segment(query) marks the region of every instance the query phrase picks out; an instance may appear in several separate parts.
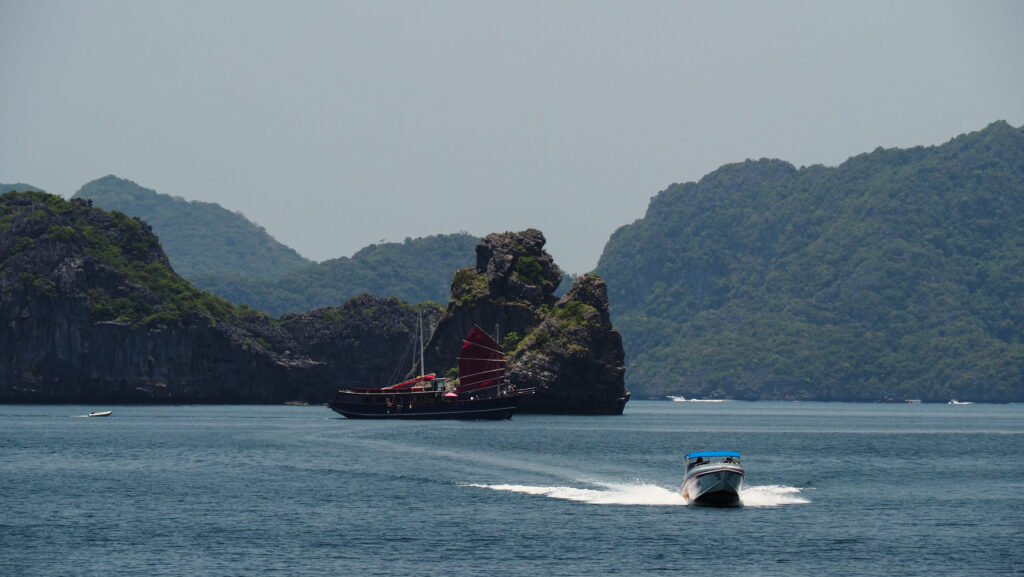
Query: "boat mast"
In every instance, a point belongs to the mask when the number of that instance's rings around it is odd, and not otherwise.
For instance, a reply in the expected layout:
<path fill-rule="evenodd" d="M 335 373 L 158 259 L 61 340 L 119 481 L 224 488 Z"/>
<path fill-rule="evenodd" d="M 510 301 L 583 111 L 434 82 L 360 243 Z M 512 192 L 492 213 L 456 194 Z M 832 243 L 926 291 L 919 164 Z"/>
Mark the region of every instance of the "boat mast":
<path fill-rule="evenodd" d="M 422 308 L 420 308 L 419 313 L 419 331 L 420 347 L 419 345 L 420 353 L 420 377 L 424 376 L 425 372 L 424 365 L 424 351 L 423 336 L 422 313 Z"/>

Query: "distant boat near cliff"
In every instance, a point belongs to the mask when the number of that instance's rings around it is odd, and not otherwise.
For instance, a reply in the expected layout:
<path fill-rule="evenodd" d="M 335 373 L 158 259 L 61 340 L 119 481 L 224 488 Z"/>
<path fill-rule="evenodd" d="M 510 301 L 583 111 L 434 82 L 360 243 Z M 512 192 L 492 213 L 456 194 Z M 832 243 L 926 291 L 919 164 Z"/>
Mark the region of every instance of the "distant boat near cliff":
<path fill-rule="evenodd" d="M 683 396 L 679 396 L 667 395 L 667 398 L 675 402 L 688 402 L 711 403 L 717 403 L 724 402 L 726 399 L 688 399 Z"/>
<path fill-rule="evenodd" d="M 85 415 L 79 415 L 79 417 L 87 418 L 92 417 L 107 417 L 112 415 L 112 411 L 108 411 L 96 412 L 91 412 Z"/>

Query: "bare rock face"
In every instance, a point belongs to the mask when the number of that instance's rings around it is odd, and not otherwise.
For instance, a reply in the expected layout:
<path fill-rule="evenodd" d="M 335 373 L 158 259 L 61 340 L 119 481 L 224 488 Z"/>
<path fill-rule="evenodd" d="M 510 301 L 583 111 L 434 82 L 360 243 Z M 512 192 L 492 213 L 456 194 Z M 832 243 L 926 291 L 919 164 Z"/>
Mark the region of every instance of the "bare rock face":
<path fill-rule="evenodd" d="M 534 228 L 516 233 L 493 233 L 484 238 L 476 248 L 477 257 L 476 270 L 481 272 L 487 277 L 490 294 L 499 295 L 507 301 L 522 301 L 537 305 L 548 302 L 561 280 L 561 271 L 554 263 L 552 257 L 543 250 L 546 240 L 542 233 Z"/>
<path fill-rule="evenodd" d="M 561 279 L 561 272 L 543 248 L 546 241 L 541 231 L 530 229 L 522 232 L 495 233 L 487 236 L 477 245 L 477 266 L 457 271 L 452 282 L 451 298 L 428 343 L 424 362 L 429 371 L 446 371 L 455 366 L 463 338 L 475 323 L 502 342 L 509 359 L 509 379 L 521 388 L 536 388 L 536 395 L 522 399 L 521 412 L 589 414 L 620 414 L 629 396 L 624 387 L 624 356 L 620 336 L 609 320 L 607 290 L 600 278 L 588 275 L 578 278 L 562 300 L 552 296 Z"/>
<path fill-rule="evenodd" d="M 221 299 L 194 289 L 174 273 L 149 226 L 137 219 L 93 208 L 87 200 L 66 201 L 43 192 L 0 194 L 0 346 L 0 402 L 279 402 L 323 398 L 318 390 L 325 377 L 325 364 L 301 353 L 294 339 L 280 326 L 256 311 L 237 311 Z"/>
<path fill-rule="evenodd" d="M 501 342 L 511 334 L 526 335 L 543 321 L 542 307 L 553 306 L 557 300 L 552 294 L 561 279 L 561 272 L 543 249 L 545 239 L 540 231 L 530 229 L 519 233 L 493 233 L 484 238 L 477 246 L 477 265 L 456 271 L 451 286 L 451 295 L 447 308 L 436 324 L 425 351 L 425 364 L 429 372 L 442 371 L 455 367 L 463 339 L 476 324 Z"/>
<path fill-rule="evenodd" d="M 521 387 L 536 387 L 537 393 L 532 397 L 525 397 L 521 402 L 521 410 L 527 412 L 589 414 L 621 414 L 630 395 L 624 386 L 625 365 L 621 336 L 612 326 L 609 318 L 607 290 L 603 280 L 593 275 L 582 275 L 575 281 L 567 294 L 559 301 L 537 329 L 530 333 L 513 352 L 509 365 L 509 379 Z"/>
<path fill-rule="evenodd" d="M 418 329 L 419 313 L 415 308 L 394 298 L 382 298 L 365 294 L 351 299 L 340 307 L 322 308 L 300 314 L 283 315 L 278 322 L 294 341 L 298 351 L 312 360 L 323 365 L 323 380 L 318 389 L 319 402 L 330 400 L 339 387 L 383 387 L 400 381 L 411 367 L 420 342 Z M 428 318 L 440 314 L 437 306 L 421 306 L 423 315 Z M 429 326 L 425 320 L 424 330 L 429 330 Z"/>
<path fill-rule="evenodd" d="M 321 403 L 331 398 L 340 384 L 353 380 L 386 384 L 403 353 L 409 350 L 416 331 L 416 311 L 397 300 L 363 296 L 339 308 L 317 310 L 276 321 L 261 312 L 235 308 L 221 299 L 195 289 L 172 271 L 156 237 L 145 223 L 120 213 L 99 210 L 82 200 L 67 201 L 43 192 L 0 194 L 0 402 L 78 402 L 271 403 L 294 401 Z"/>

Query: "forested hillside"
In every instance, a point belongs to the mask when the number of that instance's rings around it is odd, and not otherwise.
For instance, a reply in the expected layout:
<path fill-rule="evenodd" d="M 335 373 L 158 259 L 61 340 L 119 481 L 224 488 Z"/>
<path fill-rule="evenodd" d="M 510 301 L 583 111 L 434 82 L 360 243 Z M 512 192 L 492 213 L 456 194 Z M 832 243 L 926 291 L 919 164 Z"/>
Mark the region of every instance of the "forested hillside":
<path fill-rule="evenodd" d="M 696 182 L 672 185 L 652 199 L 645 217 L 614 232 L 595 271 L 607 281 L 615 326 L 622 332 L 627 358 L 627 387 L 642 398 L 664 395 L 841 400 L 1024 400 L 1024 130 L 999 121 L 978 132 L 962 135 L 941 146 L 874 150 L 833 168 L 814 166 L 799 169 L 776 159 L 726 165 Z"/>
<path fill-rule="evenodd" d="M 0 194 L 12 191 L 25 192 L 29 191 L 42 192 L 42 190 L 38 188 L 28 184 L 22 183 L 15 183 L 13 184 L 0 184 Z"/>
<path fill-rule="evenodd" d="M 383 243 L 366 247 L 353 255 L 306 266 L 274 280 L 222 275 L 199 275 L 192 280 L 196 286 L 219 295 L 237 304 L 243 304 L 277 316 L 287 312 L 300 312 L 323 306 L 338 306 L 354 296 L 365 293 L 386 297 L 394 296 L 408 303 L 431 301 L 443 304 L 447 302 L 453 272 L 475 263 L 475 247 L 480 239 L 466 233 L 458 233 L 405 240 L 401 243 Z"/>
<path fill-rule="evenodd" d="M 263 228 L 251 222 L 239 213 L 232 212 L 214 203 L 190 201 L 160 193 L 137 184 L 111 175 L 87 183 L 73 197 L 93 199 L 95 206 L 109 210 L 118 210 L 130 216 L 138 216 L 151 226 L 158 237 L 176 272 L 191 281 L 200 275 L 240 275 L 266 279 L 279 278 L 285 274 L 312 263 L 291 248 L 279 243 Z"/>
<path fill-rule="evenodd" d="M 397 297 L 412 304 L 424 301 L 446 302 L 451 276 L 455 271 L 473 263 L 479 238 L 463 233 L 407 239 L 402 243 L 383 243 L 366 247 L 353 255 L 316 263 L 305 259 L 292 249 L 278 242 L 261 227 L 214 203 L 187 201 L 144 188 L 131 181 L 108 176 L 86 184 L 73 197 L 92 199 L 96 206 L 140 217 L 153 228 L 177 273 L 191 281 L 198 288 L 212 292 L 233 302 L 276 315 L 304 311 L 323 306 L 337 306 L 362 293 Z"/>
<path fill-rule="evenodd" d="M 381 383 L 393 377 L 403 353 L 415 340 L 418 310 L 397 300 L 363 296 L 339 306 L 276 319 L 255 311 L 234 307 L 223 299 L 194 288 L 172 270 L 156 236 L 145 222 L 120 212 L 98 209 L 85 199 L 65 199 L 41 192 L 8 192 L 0 197 L 0 402 L 149 403 L 278 403 L 288 401 L 323 402 L 331 398 L 340 382 Z M 427 307 L 435 317 L 440 311 Z"/>

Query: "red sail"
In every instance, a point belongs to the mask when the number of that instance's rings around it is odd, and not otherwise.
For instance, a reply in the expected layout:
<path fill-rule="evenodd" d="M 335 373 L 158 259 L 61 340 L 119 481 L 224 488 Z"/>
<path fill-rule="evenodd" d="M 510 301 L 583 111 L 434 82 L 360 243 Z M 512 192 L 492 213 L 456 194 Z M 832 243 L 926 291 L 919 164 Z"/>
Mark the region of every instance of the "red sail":
<path fill-rule="evenodd" d="M 456 390 L 461 393 L 503 384 L 505 377 L 505 359 L 501 346 L 481 329 L 475 325 L 468 336 L 464 339 L 461 353 L 458 360 L 460 386 Z"/>

